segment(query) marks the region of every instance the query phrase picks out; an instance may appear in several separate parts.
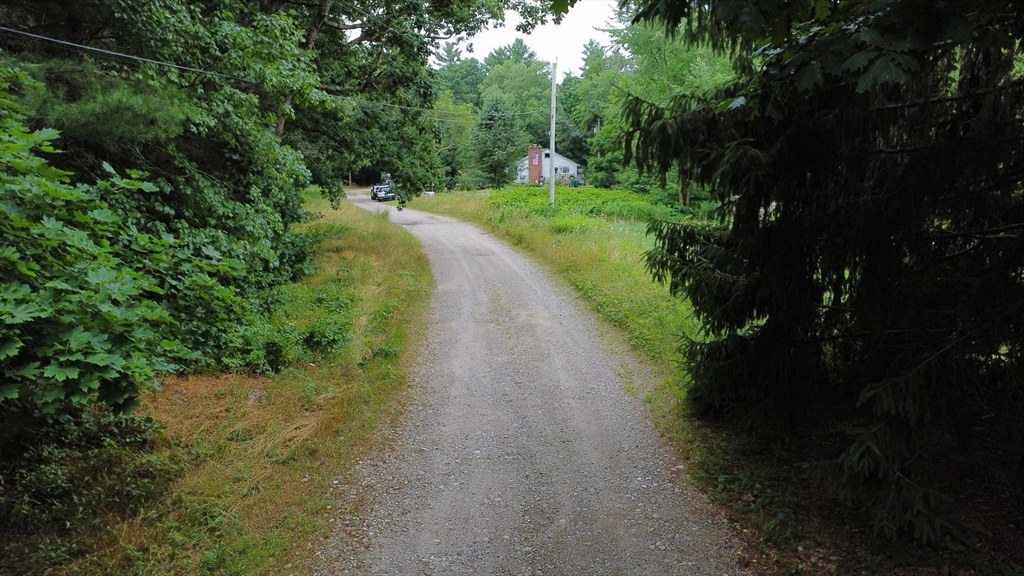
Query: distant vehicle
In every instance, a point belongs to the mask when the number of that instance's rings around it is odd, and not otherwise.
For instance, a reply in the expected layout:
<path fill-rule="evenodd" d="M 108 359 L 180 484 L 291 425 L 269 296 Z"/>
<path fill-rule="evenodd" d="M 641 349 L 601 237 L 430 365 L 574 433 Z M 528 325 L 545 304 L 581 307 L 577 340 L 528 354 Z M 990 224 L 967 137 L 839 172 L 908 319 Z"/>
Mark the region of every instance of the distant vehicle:
<path fill-rule="evenodd" d="M 394 200 L 396 197 L 395 185 L 389 173 L 382 173 L 382 184 L 374 185 L 371 188 L 371 199 L 378 201 Z"/>

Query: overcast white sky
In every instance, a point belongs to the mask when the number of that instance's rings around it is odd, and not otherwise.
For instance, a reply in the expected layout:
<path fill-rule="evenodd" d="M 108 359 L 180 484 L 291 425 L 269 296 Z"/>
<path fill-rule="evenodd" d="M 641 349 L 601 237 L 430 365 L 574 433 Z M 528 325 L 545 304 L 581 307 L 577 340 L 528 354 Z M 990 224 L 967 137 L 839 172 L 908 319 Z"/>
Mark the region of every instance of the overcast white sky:
<path fill-rule="evenodd" d="M 592 38 L 604 46 L 610 43 L 609 35 L 594 28 L 609 28 L 609 22 L 614 23 L 616 0 L 578 0 L 575 6 L 570 9 L 560 25 L 549 24 L 536 28 L 529 37 L 516 31 L 515 26 L 520 20 L 515 12 L 506 13 L 505 27 L 485 30 L 462 45 L 464 57 L 472 56 L 482 61 L 494 48 L 513 43 L 516 38 L 522 38 L 529 48 L 536 52 L 539 59 L 550 62 L 558 58 L 558 75 L 560 80 L 570 71 L 578 75 L 581 67 L 583 46 Z M 466 54 L 466 44 L 473 44 L 473 54 Z"/>

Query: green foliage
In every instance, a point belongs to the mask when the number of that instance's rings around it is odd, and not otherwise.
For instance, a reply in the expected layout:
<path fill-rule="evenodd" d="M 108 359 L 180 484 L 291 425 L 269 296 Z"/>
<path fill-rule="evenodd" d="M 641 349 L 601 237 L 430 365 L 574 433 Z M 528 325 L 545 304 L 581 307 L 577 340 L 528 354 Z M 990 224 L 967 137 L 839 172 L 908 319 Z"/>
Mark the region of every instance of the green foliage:
<path fill-rule="evenodd" d="M 372 166 L 374 171 L 391 173 L 401 192 L 416 193 L 434 186 L 441 170 L 441 162 L 437 154 L 437 140 L 433 123 L 416 111 L 359 103 L 339 103 L 329 111 L 303 110 L 298 112 L 294 123 L 295 131 L 286 135 L 286 140 L 294 144 L 306 157 L 315 182 L 325 190 L 342 190 L 342 181 L 353 171 Z M 401 93 L 392 95 L 392 100 L 400 100 L 403 106 L 418 106 L 424 103 L 416 99 L 402 98 Z"/>
<path fill-rule="evenodd" d="M 558 234 L 569 234 L 585 232 L 593 228 L 594 224 L 593 219 L 580 215 L 574 215 L 570 216 L 560 216 L 549 219 L 549 225 L 553 233 Z"/>
<path fill-rule="evenodd" d="M 347 467 L 345 455 L 372 433 L 374 421 L 404 380 L 394 361 L 410 338 L 429 297 L 430 270 L 410 233 L 350 205 L 334 212 L 310 190 L 311 208 L 328 214 L 309 231 L 319 240 L 316 271 L 298 283 L 277 287 L 269 298 L 273 324 L 252 327 L 269 343 L 284 343 L 294 365 L 271 378 L 245 374 L 210 374 L 176 378 L 143 400 L 160 426 L 147 418 L 113 417 L 107 409 L 62 410 L 50 416 L 11 402 L 0 403 L 0 573 L 153 574 L 218 572 L 241 574 L 279 573 L 321 531 L 330 481 Z M 344 325 L 351 330 L 343 339 L 359 342 L 320 353 L 294 345 L 319 324 L 336 332 Z M 301 480 L 313 466 L 328 472 Z M 362 353 L 376 356 L 357 366 Z"/>
<path fill-rule="evenodd" d="M 489 193 L 486 204 L 489 209 L 489 217 L 500 223 L 521 218 L 538 218 L 556 234 L 567 234 L 587 232 L 594 229 L 595 222 L 603 220 L 619 220 L 631 222 L 643 222 L 652 217 L 674 221 L 685 217 L 676 207 L 652 202 L 651 197 L 626 191 L 560 187 L 556 187 L 554 207 L 548 204 L 548 192 L 546 188 L 526 186 L 517 186 Z"/>
<path fill-rule="evenodd" d="M 635 67 L 633 73 L 623 76 L 619 89 L 626 94 L 664 105 L 674 97 L 685 96 L 692 97 L 711 94 L 733 81 L 735 76 L 729 59 L 705 45 L 687 42 L 678 37 L 668 37 L 648 22 L 637 22 L 614 32 L 614 43 L 622 50 L 633 55 L 632 63 Z"/>
<path fill-rule="evenodd" d="M 529 64 L 538 62 L 536 53 L 528 48 L 522 38 L 518 38 L 511 44 L 497 47 L 484 58 L 483 65 L 489 73 L 499 66 L 510 62 L 522 64 Z"/>
<path fill-rule="evenodd" d="M 550 131 L 550 107 L 551 83 L 550 66 L 545 62 L 534 60 L 523 61 L 507 60 L 490 68 L 487 76 L 481 86 L 481 97 L 485 104 L 483 111 L 487 110 L 488 102 L 501 98 L 509 111 L 519 114 L 518 119 L 526 136 L 527 143 L 539 144 L 548 142 Z M 519 157 L 525 156 L 525 145 L 519 152 Z"/>
<path fill-rule="evenodd" d="M 66 411 L 43 417 L 22 405 L 6 403 L 0 406 L 0 417 L 6 423 L 0 436 L 0 540 L 0 570 L 28 570 L 41 573 L 52 566 L 66 563 L 83 552 L 76 534 L 94 525 L 140 513 L 146 504 L 159 494 L 178 472 L 181 464 L 152 454 L 148 448 L 158 431 L 157 423 L 148 418 L 118 416 L 100 411 L 84 410 Z M 33 535 L 47 533 L 45 539 Z"/>
<path fill-rule="evenodd" d="M 0 510 L 4 521 L 0 531 L 30 532 L 49 525 L 66 523 L 79 525 L 97 521 L 106 512 L 129 513 L 155 494 L 159 484 L 174 468 L 170 463 L 148 458 L 145 449 L 159 427 L 151 418 L 123 417 L 104 412 L 77 411 L 55 414 L 40 421 L 28 414 L 4 414 L 7 422 L 24 424 L 23 428 L 5 430 L 3 466 L 0 475 L 4 481 L 0 490 Z"/>
<path fill-rule="evenodd" d="M 1024 92 L 1017 66 L 1021 55 L 1020 4 L 999 2 L 966 3 L 916 0 L 872 3 L 781 3 L 743 0 L 722 11 L 705 1 L 649 3 L 640 12 L 715 48 L 734 48 L 737 82 L 713 94 L 681 94 L 662 102 L 632 96 L 624 105 L 626 160 L 663 175 L 675 166 L 681 179 L 707 186 L 723 207 L 718 225 L 651 222 L 650 231 L 658 244 L 646 257 L 654 275 L 691 300 L 708 338 L 684 345 L 693 379 L 688 398 L 708 412 L 725 414 L 759 429 L 805 421 L 808 414 L 827 408 L 849 436 L 845 449 L 835 455 L 827 474 L 838 492 L 865 504 L 879 533 L 893 535 L 909 530 L 920 541 L 937 542 L 945 525 L 948 500 L 935 484 L 939 457 L 969 461 L 1021 505 L 1024 463 L 1023 324 L 1022 240 L 1024 161 L 1021 151 Z M 999 448 L 982 458 L 961 449 L 998 429 Z"/>
<path fill-rule="evenodd" d="M 610 99 L 615 84 L 622 81 L 624 70 L 629 63 L 617 47 L 609 50 L 592 40 L 583 49 L 584 65 L 577 82 L 567 86 L 568 76 L 561 87 L 562 99 L 573 121 L 581 128 L 588 131 L 596 129 L 603 119 L 611 103 Z"/>
<path fill-rule="evenodd" d="M 34 112 L 41 124 L 60 130 L 63 139 L 74 141 L 94 139 L 113 149 L 122 150 L 178 137 L 183 133 L 190 113 L 195 114 L 179 88 L 163 83 L 138 83 L 105 74 L 92 63 L 72 65 L 68 60 L 43 61 L 37 68 L 36 76 L 42 78 L 59 76 L 76 79 L 49 88 L 41 83 L 26 94 L 26 107 Z"/>
<path fill-rule="evenodd" d="M 7 530 L 61 531 L 56 520 L 65 518 L 68 534 L 85 524 L 99 524 L 120 514 L 134 514 L 155 489 L 160 464 L 146 461 L 138 442 L 106 428 L 132 425 L 132 419 L 111 419 L 89 442 L 79 443 L 74 435 L 92 426 L 80 416 L 100 403 L 119 413 L 133 406 L 134 398 L 155 384 L 156 374 L 178 369 L 268 370 L 338 352 L 349 343 L 353 312 L 345 296 L 317 302 L 325 313 L 297 324 L 280 322 L 278 288 L 308 273 L 315 235 L 296 234 L 293 228 L 309 216 L 302 210 L 302 192 L 313 180 L 335 201 L 343 195 L 341 180 L 346 173 L 372 163 L 390 171 L 408 194 L 437 183 L 441 171 L 435 126 L 413 108 L 427 106 L 433 97 L 427 60 L 436 38 L 478 31 L 510 6 L 523 10 L 527 28 L 547 17 L 537 0 L 428 3 L 249 3 L 230 0 L 44 0 L 29 3 L 0 0 L 5 27 L 33 31 L 58 40 L 179 66 L 171 67 L 125 58 L 97 60 L 97 53 L 13 36 L 5 40 L 0 81 L 0 349 L 1 513 Z M 80 551 L 62 535 L 39 540 L 42 555 L 61 562 Z M 11 448 L 10 435 L 42 430 L 51 424 L 54 438 L 25 450 Z M 203 565 L 211 570 L 224 565 L 224 550 L 212 550 Z M 223 510 L 214 510 L 210 524 L 230 525 Z M 359 22 L 358 33 L 324 24 Z M 25 552 L 2 550 L 0 572 L 6 572 L 6 559 Z M 131 550 L 143 566 L 147 551 Z M 400 107 L 380 106 L 370 100 L 390 101 Z"/>
<path fill-rule="evenodd" d="M 480 87 L 486 76 L 486 67 L 473 57 L 464 59 L 451 42 L 445 44 L 443 53 L 439 57 L 440 67 L 437 72 L 438 93 L 450 93 L 455 105 L 469 105 L 478 108 L 482 105 Z"/>
<path fill-rule="evenodd" d="M 620 127 L 616 122 L 612 121 L 603 124 L 590 140 L 590 147 L 594 155 L 588 160 L 587 173 L 588 184 L 604 188 L 617 188 L 622 181 L 621 174 L 623 170 L 623 155 L 618 140 Z"/>
<path fill-rule="evenodd" d="M 677 172 L 665 179 L 671 163 L 657 174 L 652 170 L 636 170 L 623 160 L 622 135 L 627 128 L 622 119 L 623 101 L 629 99 L 649 102 L 656 106 L 666 105 L 675 98 L 706 98 L 734 78 L 728 59 L 705 46 L 689 44 L 678 38 L 668 38 L 648 23 L 636 22 L 612 32 L 615 51 L 607 55 L 590 46 L 582 89 L 589 103 L 579 107 L 576 112 L 580 121 L 599 125 L 589 145 L 596 157 L 594 166 L 587 171 L 589 180 L 610 187 L 623 187 L 636 192 L 648 193 L 656 190 L 679 189 L 680 179 Z M 677 203 L 688 207 L 691 199 L 682 194 Z M 627 62 L 620 52 L 631 55 Z M 596 107 L 594 102 L 601 102 L 603 107 Z"/>
<path fill-rule="evenodd" d="M 472 161 L 470 154 L 471 136 L 473 125 L 472 106 L 468 104 L 456 105 L 451 95 L 444 94 L 435 101 L 434 108 L 438 113 L 438 117 L 435 121 L 435 132 L 439 135 L 437 147 L 437 154 L 443 169 L 443 183 L 445 189 L 455 189 L 458 185 L 458 179 L 464 168 L 468 167 Z"/>
<path fill-rule="evenodd" d="M 484 109 L 481 113 L 472 134 L 472 145 L 475 152 L 478 167 L 485 176 L 487 186 L 500 188 L 512 182 L 515 176 L 515 163 L 520 159 L 525 148 L 525 137 L 517 118 L 513 115 L 511 107 L 504 97 L 495 97 L 486 101 Z"/>
<path fill-rule="evenodd" d="M 614 122 L 617 112 L 617 96 L 628 76 L 636 73 L 630 58 L 625 57 L 619 47 L 606 48 L 591 40 L 583 49 L 584 66 L 579 77 L 566 76 L 559 88 L 558 109 L 557 148 L 559 152 L 584 163 L 588 184 L 606 188 L 617 187 L 620 182 L 616 174 L 621 169 L 621 154 L 615 142 L 619 131 Z"/>
<path fill-rule="evenodd" d="M 275 371 L 294 363 L 318 361 L 341 351 L 352 341 L 351 332 L 354 315 L 358 313 L 357 300 L 342 277 L 335 282 L 322 286 L 314 287 L 299 283 L 291 283 L 272 290 L 267 296 L 271 310 L 266 318 L 252 326 L 252 339 L 259 344 L 259 349 L 252 353 L 251 363 Z M 311 227 L 307 236 L 319 243 L 343 238 L 348 231 L 342 227 L 318 224 Z"/>
<path fill-rule="evenodd" d="M 671 218 L 678 216 L 672 209 L 650 203 L 650 199 L 627 191 L 561 187 L 556 187 L 556 203 L 554 207 L 549 206 L 547 189 L 534 186 L 514 186 L 502 190 L 492 191 L 486 203 L 496 218 L 500 220 L 517 217 L 555 217 L 560 220 L 553 221 L 561 228 L 568 226 L 570 230 L 576 225 L 586 228 L 576 216 L 600 217 L 620 220 L 641 222 L 652 216 Z"/>
<path fill-rule="evenodd" d="M 273 321 L 279 326 L 288 313 L 295 314 L 299 311 L 312 310 L 316 312 L 311 320 L 296 332 L 297 340 L 287 347 L 295 355 L 293 361 L 318 359 L 324 355 L 337 352 L 351 341 L 350 333 L 354 314 L 357 312 L 353 298 L 343 286 L 334 285 L 322 287 L 314 291 L 300 285 L 290 285 L 282 292 L 282 299 L 288 302 L 287 308 L 283 309 L 281 315 L 276 315 Z"/>
<path fill-rule="evenodd" d="M 184 365 L 264 369 L 259 357 L 262 344 L 251 329 L 259 314 L 261 294 L 308 271 L 309 239 L 292 233 L 290 227 L 304 219 L 300 193 L 310 178 L 300 155 L 275 137 L 272 104 L 286 93 L 309 105 L 323 102 L 310 55 L 298 45 L 301 36 L 293 21 L 280 15 L 248 14 L 239 18 L 228 10 L 208 15 L 192 4 L 148 2 L 98 2 L 82 16 L 97 33 L 109 39 L 105 47 L 252 80 L 243 88 L 224 76 L 199 76 L 147 67 L 139 69 L 47 51 L 45 45 L 21 45 L 9 55 L 38 81 L 18 91 L 32 127 L 58 127 L 66 153 L 49 158 L 57 167 L 95 185 L 92 194 L 111 209 L 115 219 L 144 240 L 122 233 L 109 241 L 130 273 L 151 277 L 155 287 L 147 295 L 173 320 L 158 331 L 164 340 L 181 342 L 190 353 L 178 357 Z M 9 17 L 28 26 L 39 20 L 66 22 L 62 15 L 79 8 L 72 3 L 56 0 L 39 4 L 33 12 L 12 6 Z M 144 189 L 135 189 L 110 177 L 116 173 L 125 173 L 144 165 L 151 175 Z M 76 39 L 74 31 L 59 24 L 47 33 Z M 246 57 L 215 58 L 221 49 Z"/>
<path fill-rule="evenodd" d="M 547 18 L 547 8 L 541 0 L 500 0 L 496 2 L 457 0 L 443 3 L 334 2 L 306 3 L 270 3 L 266 8 L 289 15 L 306 27 L 305 46 L 311 51 L 325 90 L 338 99 L 330 101 L 325 110 L 310 105 L 299 109 L 284 139 L 306 155 L 314 182 L 326 190 L 338 189 L 344 176 L 368 167 L 391 173 L 403 198 L 439 186 L 450 159 L 438 159 L 439 135 L 423 110 L 431 107 L 436 93 L 451 92 L 456 104 L 480 105 L 479 86 L 486 71 L 475 58 L 464 59 L 452 44 L 440 51 L 437 39 L 471 35 L 483 29 L 490 21 L 503 19 L 505 9 L 515 9 L 523 18 L 520 29 L 530 29 Z M 440 70 L 434 75 L 427 63 L 432 51 L 439 51 Z M 352 30 L 337 27 L 339 23 L 352 23 Z"/>
<path fill-rule="evenodd" d="M 465 191 L 481 190 L 489 187 L 488 177 L 479 169 L 471 165 L 456 177 L 455 189 Z"/>
<path fill-rule="evenodd" d="M 164 291 L 156 278 L 145 270 L 134 270 L 127 262 L 152 255 L 163 264 L 174 239 L 149 235 L 128 227 L 100 196 L 105 189 L 144 195 L 153 191 L 153 185 L 115 177 L 94 187 L 69 185 L 68 174 L 49 165 L 40 155 L 57 152 L 50 144 L 58 134 L 53 130 L 29 131 L 24 124 L 24 117 L 10 95 L 11 83 L 20 77 L 8 68 L 0 85 L 0 142 L 0 232 L 4 238 L 0 250 L 0 318 L 0 360 L 4 377 L 0 389 L 0 401 L 16 400 L 49 413 L 68 405 L 83 406 L 97 399 L 121 410 L 131 406 L 142 388 L 155 384 L 156 372 L 170 369 L 169 359 L 182 353 L 177 343 L 161 334 L 169 328 L 173 318 L 155 301 Z"/>

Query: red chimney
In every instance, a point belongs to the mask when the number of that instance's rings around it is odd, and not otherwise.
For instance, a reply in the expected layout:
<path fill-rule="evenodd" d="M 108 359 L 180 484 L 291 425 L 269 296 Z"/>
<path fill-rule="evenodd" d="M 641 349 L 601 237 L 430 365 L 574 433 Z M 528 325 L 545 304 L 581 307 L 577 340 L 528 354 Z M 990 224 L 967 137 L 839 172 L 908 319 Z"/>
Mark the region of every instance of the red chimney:
<path fill-rule="evenodd" d="M 531 146 L 528 151 L 527 161 L 528 167 L 528 183 L 540 183 L 542 174 L 543 156 L 543 149 L 539 146 Z"/>

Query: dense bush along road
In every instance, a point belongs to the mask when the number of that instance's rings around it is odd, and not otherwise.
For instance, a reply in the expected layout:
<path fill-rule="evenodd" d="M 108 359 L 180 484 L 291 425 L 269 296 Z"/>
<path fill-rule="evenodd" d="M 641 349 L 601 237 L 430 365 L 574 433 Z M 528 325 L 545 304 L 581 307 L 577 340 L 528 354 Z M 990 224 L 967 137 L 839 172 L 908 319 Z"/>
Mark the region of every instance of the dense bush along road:
<path fill-rule="evenodd" d="M 395 431 L 394 449 L 358 466 L 352 492 L 362 504 L 361 513 L 335 517 L 336 534 L 317 553 L 315 570 L 321 573 L 412 574 L 725 574 L 742 572 L 736 562 L 739 545 L 722 514 L 686 481 L 682 468 L 654 432 L 643 404 L 626 390 L 631 386 L 641 390 L 649 384 L 637 360 L 600 337 L 591 313 L 529 260 L 475 227 L 453 219 L 381 205 L 358 193 L 349 199 L 363 208 L 390 211 L 391 220 L 407 228 L 420 240 L 430 260 L 437 287 L 425 346 L 411 375 L 413 397 L 403 429 Z"/>

